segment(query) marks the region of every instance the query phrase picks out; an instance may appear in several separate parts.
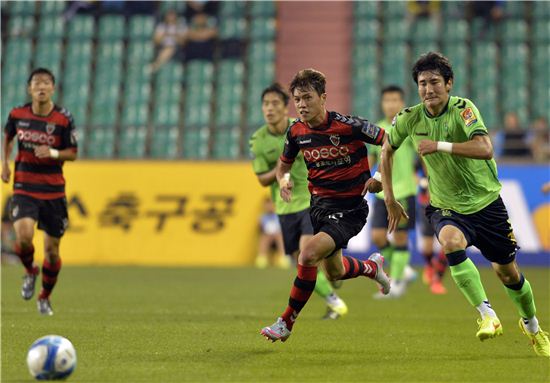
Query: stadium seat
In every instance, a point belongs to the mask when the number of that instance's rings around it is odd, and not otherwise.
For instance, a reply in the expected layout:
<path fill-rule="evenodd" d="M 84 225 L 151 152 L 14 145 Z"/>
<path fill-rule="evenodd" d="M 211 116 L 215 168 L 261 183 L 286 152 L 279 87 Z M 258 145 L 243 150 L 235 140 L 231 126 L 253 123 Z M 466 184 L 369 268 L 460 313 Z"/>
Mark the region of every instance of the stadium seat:
<path fill-rule="evenodd" d="M 463 18 L 466 16 L 466 12 L 464 8 L 464 4 L 458 1 L 441 1 L 441 11 L 445 18 L 445 22 L 449 22 L 450 20 L 454 20 Z"/>
<path fill-rule="evenodd" d="M 158 3 L 160 12 L 163 16 L 168 10 L 174 10 L 179 14 L 183 14 L 185 10 L 187 4 L 183 1 L 162 1 Z"/>
<path fill-rule="evenodd" d="M 550 43 L 550 19 L 542 19 L 534 22 L 533 24 L 532 31 L 534 40 L 536 43 L 540 43 L 544 42 L 546 43 Z"/>
<path fill-rule="evenodd" d="M 378 17 L 379 9 L 379 2 L 361 1 L 353 1 L 354 9 L 354 16 L 357 22 L 362 21 L 366 19 L 375 19 Z"/>
<path fill-rule="evenodd" d="M 356 43 L 376 42 L 379 36 L 380 27 L 380 23 L 376 20 L 360 19 L 356 19 L 356 23 L 354 29 L 354 37 Z"/>
<path fill-rule="evenodd" d="M 496 24 L 486 23 L 484 19 L 480 17 L 475 17 L 470 24 L 470 28 L 471 38 L 475 41 L 484 41 L 488 42 L 495 41 L 498 37 L 498 27 Z"/>
<path fill-rule="evenodd" d="M 274 18 L 257 18 L 252 20 L 250 27 L 250 35 L 255 41 L 262 40 L 272 40 L 275 38 L 276 28 L 276 22 Z"/>
<path fill-rule="evenodd" d="M 120 136 L 118 140 L 119 144 L 119 157 L 124 158 L 143 158 L 145 155 L 147 132 L 147 126 L 127 126 L 121 129 Z"/>
<path fill-rule="evenodd" d="M 219 29 L 219 35 L 221 39 L 244 39 L 247 24 L 246 20 L 243 16 L 238 18 L 231 18 L 221 19 Z"/>
<path fill-rule="evenodd" d="M 207 159 L 209 152 L 209 146 L 210 130 L 205 126 L 198 126 L 196 127 L 186 127 L 182 137 L 182 154 L 183 158 L 192 159 Z"/>
<path fill-rule="evenodd" d="M 413 62 L 423 54 L 424 54 L 431 51 L 435 51 L 435 52 L 439 51 L 439 48 L 436 42 L 416 42 L 412 44 L 411 49 L 411 57 Z"/>
<path fill-rule="evenodd" d="M 382 3 L 382 14 L 385 19 L 391 19 L 398 20 L 402 23 L 407 13 L 407 1 L 387 1 Z"/>
<path fill-rule="evenodd" d="M 94 20 L 92 16 L 81 15 L 77 15 L 72 19 L 68 22 L 68 31 L 67 36 L 69 40 L 90 39 L 94 36 L 95 28 L 95 24 Z"/>
<path fill-rule="evenodd" d="M 407 46 L 404 44 L 389 43 L 384 45 L 382 59 L 383 67 L 382 84 L 408 84 L 409 75 L 408 77 L 409 67 L 407 57 Z"/>
<path fill-rule="evenodd" d="M 240 149 L 241 133 L 239 127 L 219 126 L 217 130 L 214 134 L 212 154 L 213 158 L 218 159 L 235 159 L 239 157 L 240 153 Z"/>
<path fill-rule="evenodd" d="M 525 42 L 527 39 L 527 23 L 523 20 L 506 20 L 501 23 L 501 31 L 499 35 L 503 43 L 520 42 Z"/>
<path fill-rule="evenodd" d="M 63 12 L 66 6 L 66 2 L 62 0 L 57 1 L 45 1 L 39 2 L 39 12 L 42 17 L 47 16 L 60 16 Z"/>
<path fill-rule="evenodd" d="M 105 15 L 99 19 L 98 31 L 98 36 L 100 40 L 113 42 L 119 40 L 123 39 L 125 36 L 125 20 L 123 16 L 111 15 Z"/>
<path fill-rule="evenodd" d="M 415 43 L 434 43 L 438 38 L 440 34 L 438 24 L 429 19 L 422 18 L 417 20 L 412 28 L 412 41 Z"/>
<path fill-rule="evenodd" d="M 253 1 L 249 3 L 249 9 L 250 15 L 252 19 L 259 18 L 272 18 L 276 16 L 276 8 L 275 1 L 270 0 L 268 1 Z"/>
<path fill-rule="evenodd" d="M 7 13 L 10 15 L 34 15 L 36 11 L 36 2 L 32 1 L 8 1 L 10 2 L 5 2 L 7 7 Z"/>
<path fill-rule="evenodd" d="M 29 15 L 17 15 L 19 16 L 14 16 L 9 19 L 8 24 L 7 32 L 8 36 L 16 37 L 19 36 L 32 36 L 34 32 L 35 26 L 35 20 L 33 16 Z M 16 3 L 26 3 L 24 2 L 13 2 Z"/>
<path fill-rule="evenodd" d="M 401 19 L 390 19 L 384 22 L 383 34 L 384 42 L 387 43 L 401 43 L 406 41 L 409 37 L 409 25 Z M 387 3 L 392 3 L 391 1 Z"/>
<path fill-rule="evenodd" d="M 469 53 L 466 43 L 453 43 L 449 42 L 443 46 L 442 51 L 450 60 L 452 65 L 455 69 L 453 90 L 451 94 L 463 97 L 467 97 L 467 86 L 469 78 Z"/>
<path fill-rule="evenodd" d="M 159 159 L 173 159 L 177 157 L 178 153 L 179 130 L 176 126 L 164 127 L 155 126 L 152 132 L 151 151 L 151 157 Z"/>
<path fill-rule="evenodd" d="M 220 2 L 219 19 L 223 20 L 224 19 L 236 17 L 242 17 L 245 13 L 245 9 L 248 3 L 244 2 L 234 1 L 224 1 Z"/>
<path fill-rule="evenodd" d="M 544 1 L 535 1 L 530 3 L 532 6 L 532 16 L 537 19 L 544 19 L 548 20 L 550 17 L 550 2 Z"/>
<path fill-rule="evenodd" d="M 504 14 L 506 18 L 524 18 L 526 14 L 526 2 L 514 1 L 504 1 L 502 3 L 504 10 Z"/>
<path fill-rule="evenodd" d="M 111 127 L 95 127 L 88 130 L 87 144 L 87 148 L 86 153 L 88 157 L 93 158 L 104 158 L 108 159 L 113 157 L 114 153 L 115 145 L 115 130 Z"/>
<path fill-rule="evenodd" d="M 45 67 L 51 70 L 55 75 L 59 76 L 60 72 L 62 55 L 62 44 L 60 39 L 54 41 L 43 41 L 39 42 L 36 49 L 35 54 L 34 67 Z"/>
<path fill-rule="evenodd" d="M 65 22 L 61 17 L 57 16 L 42 16 L 38 25 L 38 37 L 40 41 L 51 41 L 63 38 Z"/>
<path fill-rule="evenodd" d="M 155 26 L 155 21 L 153 16 L 134 16 L 129 19 L 128 38 L 131 40 L 152 40 L 154 32 Z"/>
<path fill-rule="evenodd" d="M 153 114 L 153 125 L 158 127 L 173 126 L 177 126 L 179 123 L 180 109 L 178 104 L 173 103 L 171 104 L 157 104 Z"/>
<path fill-rule="evenodd" d="M 448 43 L 458 42 L 459 43 L 464 42 L 468 39 L 469 31 L 469 26 L 467 20 L 455 19 L 448 19 L 443 24 L 442 38 L 443 42 Z"/>

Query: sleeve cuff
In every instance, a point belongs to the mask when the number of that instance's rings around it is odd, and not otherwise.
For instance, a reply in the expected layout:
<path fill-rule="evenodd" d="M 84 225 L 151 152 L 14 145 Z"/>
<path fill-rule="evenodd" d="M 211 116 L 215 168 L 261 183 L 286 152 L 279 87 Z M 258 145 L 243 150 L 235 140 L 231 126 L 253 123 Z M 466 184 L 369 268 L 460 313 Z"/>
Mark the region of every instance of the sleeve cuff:
<path fill-rule="evenodd" d="M 281 154 L 280 160 L 285 163 L 290 164 L 292 164 L 294 161 L 294 159 L 290 159 L 282 155 Z"/>

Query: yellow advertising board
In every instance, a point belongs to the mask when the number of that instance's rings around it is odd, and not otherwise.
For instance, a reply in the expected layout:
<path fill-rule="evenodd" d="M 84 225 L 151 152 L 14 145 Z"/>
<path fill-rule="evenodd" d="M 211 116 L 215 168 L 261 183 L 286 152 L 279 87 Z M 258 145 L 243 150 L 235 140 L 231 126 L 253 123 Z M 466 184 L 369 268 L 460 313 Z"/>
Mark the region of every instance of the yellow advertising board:
<path fill-rule="evenodd" d="M 183 162 L 140 162 L 78 161 L 64 165 L 70 225 L 61 243 L 61 255 L 65 264 L 92 265 L 122 265 L 240 266 L 251 263 L 257 249 L 258 221 L 267 191 L 260 186 L 249 163 L 234 163 L 212 162 L 199 163 Z M 42 257 L 42 236 L 37 232 L 35 243 L 38 260 Z M 11 192 L 11 185 L 3 185 L 3 201 Z"/>

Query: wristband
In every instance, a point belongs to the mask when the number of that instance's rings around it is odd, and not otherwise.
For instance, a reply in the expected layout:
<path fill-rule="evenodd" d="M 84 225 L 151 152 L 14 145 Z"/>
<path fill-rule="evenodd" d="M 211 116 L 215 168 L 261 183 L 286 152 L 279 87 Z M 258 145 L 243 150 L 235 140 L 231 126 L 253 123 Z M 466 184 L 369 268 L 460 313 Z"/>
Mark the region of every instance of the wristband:
<path fill-rule="evenodd" d="M 286 186 L 289 183 L 290 179 L 290 173 L 285 173 L 282 178 L 279 186 L 282 187 Z"/>
<path fill-rule="evenodd" d="M 56 159 L 60 158 L 59 157 L 59 151 L 55 149 L 51 148 L 49 148 L 50 157 Z"/>
<path fill-rule="evenodd" d="M 376 171 L 373 177 L 373 179 L 374 179 L 379 182 L 383 182 L 382 181 L 381 173 L 377 171 Z"/>
<path fill-rule="evenodd" d="M 438 141 L 437 144 L 437 151 L 442 152 L 448 153 L 452 153 L 452 148 L 453 144 L 449 142 Z"/>

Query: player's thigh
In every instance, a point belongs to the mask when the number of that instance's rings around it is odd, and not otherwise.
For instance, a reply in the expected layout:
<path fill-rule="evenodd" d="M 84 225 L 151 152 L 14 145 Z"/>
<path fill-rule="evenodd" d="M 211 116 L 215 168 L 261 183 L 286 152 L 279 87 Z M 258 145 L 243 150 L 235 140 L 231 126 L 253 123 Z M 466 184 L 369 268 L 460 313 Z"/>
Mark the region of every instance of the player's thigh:
<path fill-rule="evenodd" d="M 342 259 L 342 249 L 337 250 L 331 255 L 323 260 L 324 267 L 328 276 L 332 279 L 341 277 L 345 272 L 345 270 Z"/>
<path fill-rule="evenodd" d="M 461 215 L 453 211 L 446 209 L 439 209 L 432 206 L 428 205 L 426 209 L 426 215 L 437 236 L 438 240 L 446 254 L 459 250 L 463 250 L 471 244 L 472 240 L 475 236 L 475 230 L 471 224 Z"/>
<path fill-rule="evenodd" d="M 21 218 L 14 222 L 13 225 L 16 237 L 16 240 L 20 242 L 31 243 L 34 235 L 34 228 L 36 221 L 32 218 L 27 217 L 25 218 Z"/>
<path fill-rule="evenodd" d="M 327 256 L 333 252 L 336 248 L 336 244 L 331 236 L 324 232 L 320 232 L 315 235 L 306 243 L 304 247 L 301 251 L 299 257 L 299 263 L 303 265 L 316 265 Z"/>
<path fill-rule="evenodd" d="M 516 253 L 519 248 L 516 241 L 507 211 L 500 197 L 498 199 L 480 211 L 472 215 L 472 220 L 474 221 L 476 230 L 476 238 L 473 243 L 489 261 L 502 265 L 508 265 L 514 261 Z"/>
<path fill-rule="evenodd" d="M 304 249 L 304 248 L 309 241 L 313 238 L 313 235 L 311 234 L 307 234 L 309 235 L 302 235 L 300 238 L 299 243 L 299 247 L 300 249 Z"/>
<path fill-rule="evenodd" d="M 34 235 L 34 227 L 39 217 L 39 201 L 29 196 L 19 195 L 15 194 L 10 201 L 10 217 L 13 223 L 16 237 L 19 242 L 31 242 Z"/>
<path fill-rule="evenodd" d="M 64 234 L 68 226 L 68 219 L 67 202 L 65 198 L 60 198 L 58 199 L 41 201 L 39 213 L 38 225 L 38 229 L 42 230 L 50 236 L 57 238 L 61 238 Z"/>

